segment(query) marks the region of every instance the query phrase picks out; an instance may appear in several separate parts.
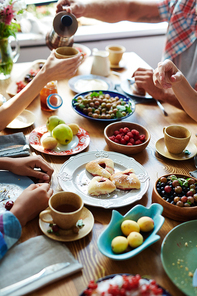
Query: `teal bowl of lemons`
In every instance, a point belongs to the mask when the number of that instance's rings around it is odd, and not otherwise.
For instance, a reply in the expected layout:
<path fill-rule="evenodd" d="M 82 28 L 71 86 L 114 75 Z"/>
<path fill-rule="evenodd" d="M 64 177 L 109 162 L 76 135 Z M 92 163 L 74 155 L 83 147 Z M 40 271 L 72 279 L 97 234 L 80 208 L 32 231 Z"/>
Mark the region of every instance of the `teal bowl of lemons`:
<path fill-rule="evenodd" d="M 129 259 L 138 254 L 145 249 L 160 239 L 160 237 L 157 233 L 163 225 L 164 221 L 164 217 L 162 216 L 163 208 L 161 205 L 155 203 L 148 208 L 141 205 L 136 205 L 128 212 L 123 216 L 117 211 L 113 209 L 111 220 L 107 227 L 105 229 L 100 235 L 97 242 L 98 247 L 100 252 L 105 256 L 114 260 L 124 260 Z"/>

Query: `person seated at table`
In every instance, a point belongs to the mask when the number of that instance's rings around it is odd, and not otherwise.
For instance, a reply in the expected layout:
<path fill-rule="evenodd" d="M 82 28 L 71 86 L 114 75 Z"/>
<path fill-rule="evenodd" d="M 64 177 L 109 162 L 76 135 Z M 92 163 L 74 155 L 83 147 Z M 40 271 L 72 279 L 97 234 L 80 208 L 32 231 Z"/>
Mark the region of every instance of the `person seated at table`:
<path fill-rule="evenodd" d="M 17 242 L 21 235 L 22 227 L 26 225 L 28 221 L 33 219 L 43 210 L 48 206 L 48 201 L 53 193 L 53 191 L 48 182 L 50 181 L 52 176 L 53 170 L 49 164 L 40 156 L 31 156 L 27 157 L 17 158 L 12 158 L 4 157 L 0 158 L 0 170 L 8 170 L 13 173 L 23 176 L 35 177 L 38 181 L 43 183 L 32 184 L 24 190 L 16 200 L 10 211 L 7 211 L 0 214 L 0 259 L 5 255 L 9 248 L 10 248 Z M 34 168 L 38 168 L 41 170 L 34 170 Z"/>
<path fill-rule="evenodd" d="M 163 89 L 167 89 L 172 88 L 175 94 L 186 113 L 196 121 L 197 121 L 196 107 L 197 101 L 197 91 L 191 86 L 186 78 L 183 74 L 176 66 L 173 62 L 167 59 L 163 62 L 159 62 L 158 66 L 154 71 L 153 80 L 155 85 L 159 88 Z"/>
<path fill-rule="evenodd" d="M 2 130 L 15 118 L 32 102 L 42 89 L 48 82 L 55 80 L 61 80 L 72 77 L 75 74 L 83 59 L 82 53 L 80 53 L 74 57 L 67 59 L 58 59 L 56 58 L 53 50 L 44 65 L 38 73 L 31 82 L 27 84 L 25 88 L 23 88 L 20 92 L 3 104 L 0 108 L 0 131 Z"/>
<path fill-rule="evenodd" d="M 125 20 L 135 22 L 155 23 L 164 21 L 168 22 L 168 27 L 166 35 L 166 43 L 162 60 L 167 59 L 171 59 L 187 78 L 192 87 L 194 87 L 197 80 L 197 67 L 194 66 L 197 64 L 197 45 L 196 22 L 196 0 L 148 0 L 144 1 L 140 0 L 112 0 L 108 1 L 104 0 L 99 1 L 95 0 L 82 1 L 78 0 L 59 0 L 56 7 L 56 13 L 65 10 L 74 14 L 77 18 L 82 17 L 92 18 L 109 23 L 113 23 Z M 153 97 L 154 99 L 169 103 L 181 109 L 182 107 L 172 90 L 173 89 L 160 89 L 155 86 L 153 82 L 153 70 L 151 69 L 138 68 L 133 74 L 136 84 L 139 89 L 143 89 Z"/>

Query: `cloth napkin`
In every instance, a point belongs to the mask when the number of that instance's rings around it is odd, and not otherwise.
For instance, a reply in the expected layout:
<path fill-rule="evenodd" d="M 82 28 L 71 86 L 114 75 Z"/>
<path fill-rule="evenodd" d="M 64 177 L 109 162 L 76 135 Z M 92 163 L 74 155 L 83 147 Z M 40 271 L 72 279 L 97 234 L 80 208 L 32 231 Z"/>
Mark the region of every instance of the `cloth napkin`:
<path fill-rule="evenodd" d="M 25 243 L 22 243 L 17 245 L 10 249 L 0 263 L 0 296 L 1 294 L 1 289 L 31 276 L 39 272 L 44 268 L 55 263 L 70 262 L 69 266 L 54 273 L 46 276 L 16 291 L 9 294 L 9 296 L 15 296 L 24 295 L 46 285 L 77 272 L 81 270 L 82 266 L 74 257 L 70 251 L 65 244 L 60 242 L 54 241 L 43 235 L 28 239 Z"/>
<path fill-rule="evenodd" d="M 19 133 L 16 133 L 8 135 L 4 135 L 0 136 L 0 157 L 14 157 L 29 156 L 30 154 L 30 148 L 26 141 L 25 135 L 21 132 L 17 132 Z M 18 148 L 17 145 L 20 145 Z"/>

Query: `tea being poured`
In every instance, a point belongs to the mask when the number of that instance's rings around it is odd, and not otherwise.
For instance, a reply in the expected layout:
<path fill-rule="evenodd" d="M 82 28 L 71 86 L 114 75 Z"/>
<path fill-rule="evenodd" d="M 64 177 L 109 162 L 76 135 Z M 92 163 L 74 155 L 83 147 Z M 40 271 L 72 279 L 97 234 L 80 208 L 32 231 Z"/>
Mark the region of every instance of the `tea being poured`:
<path fill-rule="evenodd" d="M 46 38 L 46 43 L 50 50 L 55 49 L 59 47 L 70 46 L 72 46 L 74 41 L 73 36 L 77 30 L 78 28 L 78 23 L 76 17 L 72 14 L 71 14 L 64 11 L 57 13 L 53 21 L 53 29 L 49 32 L 47 33 Z"/>

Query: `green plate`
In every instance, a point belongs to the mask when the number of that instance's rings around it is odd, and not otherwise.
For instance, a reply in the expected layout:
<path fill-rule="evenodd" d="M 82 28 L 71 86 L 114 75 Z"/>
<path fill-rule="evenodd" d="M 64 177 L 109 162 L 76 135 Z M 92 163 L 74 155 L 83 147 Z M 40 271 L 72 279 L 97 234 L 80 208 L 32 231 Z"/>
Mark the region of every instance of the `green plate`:
<path fill-rule="evenodd" d="M 174 284 L 183 292 L 188 296 L 197 296 L 197 287 L 193 287 L 192 283 L 193 277 L 189 275 L 194 273 L 197 267 L 197 220 L 187 222 L 183 223 L 171 230 L 165 238 L 162 244 L 161 251 L 161 258 L 163 266 L 167 274 Z"/>

